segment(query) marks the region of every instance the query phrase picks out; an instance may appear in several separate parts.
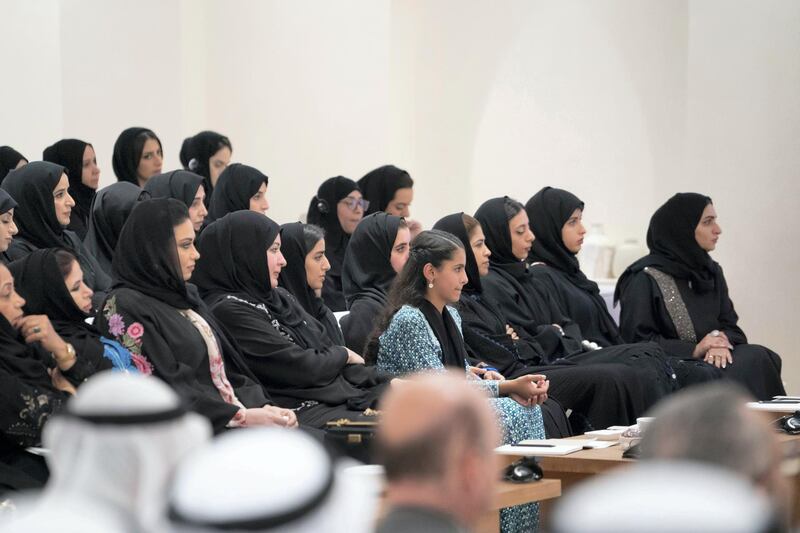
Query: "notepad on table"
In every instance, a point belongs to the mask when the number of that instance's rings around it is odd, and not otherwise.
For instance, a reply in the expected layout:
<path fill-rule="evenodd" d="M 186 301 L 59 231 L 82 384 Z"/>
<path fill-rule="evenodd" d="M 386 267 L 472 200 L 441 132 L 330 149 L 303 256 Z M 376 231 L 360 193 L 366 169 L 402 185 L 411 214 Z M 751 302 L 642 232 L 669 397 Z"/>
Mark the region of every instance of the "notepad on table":
<path fill-rule="evenodd" d="M 539 456 L 556 456 L 567 455 L 584 449 L 580 441 L 569 442 L 553 439 L 559 442 L 543 439 L 545 440 L 526 440 L 514 445 L 510 444 L 501 446 L 494 450 L 498 453 L 504 455 Z"/>

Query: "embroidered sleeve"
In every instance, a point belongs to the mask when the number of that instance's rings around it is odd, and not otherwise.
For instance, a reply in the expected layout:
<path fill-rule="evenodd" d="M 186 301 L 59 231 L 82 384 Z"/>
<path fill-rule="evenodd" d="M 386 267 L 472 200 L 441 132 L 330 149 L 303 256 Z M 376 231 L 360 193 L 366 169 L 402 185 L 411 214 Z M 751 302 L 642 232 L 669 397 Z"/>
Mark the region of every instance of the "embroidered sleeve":
<path fill-rule="evenodd" d="M 142 338 L 145 333 L 144 328 L 140 322 L 133 322 L 126 326 L 125 320 L 121 314 L 117 312 L 116 300 L 116 296 L 112 296 L 106 302 L 103 308 L 103 314 L 106 320 L 108 332 L 114 339 L 130 352 L 131 356 L 131 360 L 138 371 L 145 375 L 151 375 L 153 372 L 153 366 L 142 350 Z"/>
<path fill-rule="evenodd" d="M 0 385 L 3 389 L 2 398 L 3 405 L 1 409 L 0 431 L 6 439 L 22 447 L 37 446 L 41 444 L 41 435 L 42 429 L 51 415 L 61 410 L 65 399 L 68 395 L 36 387 L 27 386 L 16 378 L 5 378 L 0 381 Z"/>

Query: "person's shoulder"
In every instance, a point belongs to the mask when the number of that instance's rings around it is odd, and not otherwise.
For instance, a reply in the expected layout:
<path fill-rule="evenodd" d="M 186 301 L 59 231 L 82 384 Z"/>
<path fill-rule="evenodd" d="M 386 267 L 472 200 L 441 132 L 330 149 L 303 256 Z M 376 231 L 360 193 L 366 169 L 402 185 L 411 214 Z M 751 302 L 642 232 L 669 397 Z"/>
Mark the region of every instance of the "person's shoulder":
<path fill-rule="evenodd" d="M 456 323 L 456 324 L 460 326 L 462 321 L 460 314 L 456 308 L 452 305 L 446 305 L 445 307 L 449 313 L 450 315 Z"/>

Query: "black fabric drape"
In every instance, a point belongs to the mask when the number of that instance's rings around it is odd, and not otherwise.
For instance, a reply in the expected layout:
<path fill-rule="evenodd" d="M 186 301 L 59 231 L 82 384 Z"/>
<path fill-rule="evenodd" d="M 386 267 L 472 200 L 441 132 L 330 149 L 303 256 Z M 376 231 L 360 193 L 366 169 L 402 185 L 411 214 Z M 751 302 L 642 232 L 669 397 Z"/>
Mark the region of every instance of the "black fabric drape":
<path fill-rule="evenodd" d="M 94 256 L 104 271 L 108 273 L 112 273 L 112 263 L 118 238 L 123 226 L 133 208 L 142 196 L 142 190 L 136 185 L 126 182 L 117 182 L 98 191 L 92 206 L 85 246 L 88 252 Z"/>

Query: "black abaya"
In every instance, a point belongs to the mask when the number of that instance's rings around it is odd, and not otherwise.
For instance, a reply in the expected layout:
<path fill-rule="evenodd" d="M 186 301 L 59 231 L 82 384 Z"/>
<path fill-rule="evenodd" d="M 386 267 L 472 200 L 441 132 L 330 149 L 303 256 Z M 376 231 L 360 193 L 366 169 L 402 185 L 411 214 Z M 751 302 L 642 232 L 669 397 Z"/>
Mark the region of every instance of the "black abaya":
<path fill-rule="evenodd" d="M 348 365 L 348 350 L 331 341 L 321 324 L 306 312 L 292 295 L 282 288 L 271 288 L 267 251 L 278 235 L 280 227 L 267 217 L 247 210 L 231 214 L 209 225 L 201 236 L 199 248 L 201 259 L 194 277 L 215 316 L 240 346 L 249 367 L 280 406 L 303 411 L 322 403 L 329 407 L 346 407 L 354 417 L 367 407 L 373 407 L 382 388 L 376 370 L 362 365 Z"/>
<path fill-rule="evenodd" d="M 671 353 L 690 359 L 697 343 L 714 330 L 723 331 L 734 348 L 732 352 L 733 363 L 722 370 L 723 375 L 744 384 L 757 399 L 764 400 L 785 393 L 781 378 L 781 359 L 776 353 L 762 346 L 749 344 L 743 331 L 738 325 L 738 316 L 729 295 L 727 284 L 722 269 L 696 241 L 695 229 L 700 222 L 704 209 L 712 201 L 708 197 L 693 193 L 681 193 L 674 196 L 658 209 L 651 219 L 647 238 L 650 254 L 631 265 L 619 279 L 616 296 L 621 304 L 621 334 L 628 341 L 649 340 L 658 343 Z M 667 297 L 652 274 L 662 273 L 675 287 L 665 285 Z M 680 332 L 673 319 L 673 312 L 680 325 Z"/>
<path fill-rule="evenodd" d="M 576 365 L 572 364 L 554 365 L 541 365 L 535 344 L 529 341 L 527 335 L 515 340 L 506 331 L 506 320 L 483 292 L 479 270 L 463 223 L 462 212 L 442 218 L 433 228 L 450 232 L 461 240 L 465 247 L 468 282 L 463 288 L 458 307 L 462 320 L 462 330 L 470 361 L 474 364 L 485 363 L 495 368 L 506 377 L 511 379 L 528 374 L 543 373 L 550 378 L 549 397 L 557 400 L 562 407 L 579 415 L 571 418 L 573 430 L 580 434 L 589 428 L 600 429 L 613 425 L 633 423 L 645 410 L 644 394 L 633 370 L 623 365 Z"/>
<path fill-rule="evenodd" d="M 238 406 L 223 399 L 211 376 L 208 347 L 202 335 L 181 311 L 193 310 L 207 322 L 217 343 L 224 365 L 224 370 L 238 400 L 247 408 L 258 408 L 270 403 L 268 395 L 249 370 L 238 348 L 223 329 L 219 327 L 192 285 L 185 283 L 180 272 L 171 218 L 173 211 L 188 215 L 186 208 L 180 201 L 172 199 L 154 199 L 138 203 L 131 213 L 120 235 L 113 263 L 114 285 L 96 318 L 97 329 L 106 337 L 115 339 L 131 351 L 133 358 L 138 359 L 140 368 L 149 367 L 151 373 L 169 384 L 182 398 L 191 409 L 208 418 L 216 431 L 222 431 L 239 411 Z"/>
<path fill-rule="evenodd" d="M 677 376 L 664 353 L 657 345 L 623 345 L 594 350 L 587 348 L 583 345 L 584 338 L 579 326 L 566 317 L 555 301 L 537 286 L 524 263 L 513 256 L 511 249 L 511 238 L 504 206 L 505 198 L 495 198 L 484 203 L 475 214 L 486 236 L 486 244 L 492 252 L 490 272 L 482 281 L 484 292 L 497 306 L 499 310 L 513 328 L 521 335 L 530 336 L 535 342 L 534 346 L 543 351 L 545 363 L 551 364 L 561 359 L 580 364 L 597 364 L 618 363 L 630 366 L 639 374 L 646 397 L 646 407 L 650 406 L 678 387 Z"/>

